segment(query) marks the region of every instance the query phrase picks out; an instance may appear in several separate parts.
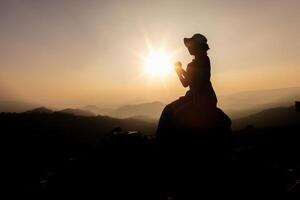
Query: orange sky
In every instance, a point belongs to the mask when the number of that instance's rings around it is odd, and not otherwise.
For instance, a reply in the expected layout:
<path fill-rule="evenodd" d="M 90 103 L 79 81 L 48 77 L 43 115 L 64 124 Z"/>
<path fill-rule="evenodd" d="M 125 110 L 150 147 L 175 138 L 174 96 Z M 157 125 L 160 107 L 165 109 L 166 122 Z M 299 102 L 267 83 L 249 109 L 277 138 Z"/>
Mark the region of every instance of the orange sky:
<path fill-rule="evenodd" d="M 192 58 L 185 49 L 182 41 L 183 37 L 191 37 L 194 33 L 199 32 L 207 36 L 211 49 L 209 53 L 212 65 L 212 81 L 217 94 L 225 94 L 248 90 L 300 86 L 299 76 L 300 72 L 299 38 L 300 32 L 300 3 L 296 0 L 253 1 L 249 2 L 232 0 L 226 1 L 116 1 L 56 1 L 30 1 L 2 0 L 0 4 L 0 85 L 0 98 L 4 100 L 24 100 L 46 105 L 62 107 L 67 106 L 80 106 L 90 104 L 108 106 L 157 100 L 168 102 L 184 94 L 185 90 L 181 86 L 174 73 L 169 75 L 162 81 L 158 79 L 154 80 L 146 76 L 141 76 L 143 69 L 143 64 L 138 54 L 147 55 L 146 37 L 154 48 L 159 48 L 164 41 L 166 52 L 178 52 L 173 61 L 180 60 L 186 65 Z"/>

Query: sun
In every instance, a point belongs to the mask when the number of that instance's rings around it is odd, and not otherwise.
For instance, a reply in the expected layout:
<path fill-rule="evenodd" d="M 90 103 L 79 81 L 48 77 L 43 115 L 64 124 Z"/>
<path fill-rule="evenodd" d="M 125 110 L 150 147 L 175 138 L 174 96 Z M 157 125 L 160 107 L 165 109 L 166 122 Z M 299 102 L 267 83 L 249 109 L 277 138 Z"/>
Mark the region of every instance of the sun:
<path fill-rule="evenodd" d="M 171 56 L 169 55 L 164 51 L 160 50 L 161 51 L 151 51 L 144 59 L 144 63 L 145 73 L 153 77 L 164 77 L 170 74 L 172 71 Z"/>

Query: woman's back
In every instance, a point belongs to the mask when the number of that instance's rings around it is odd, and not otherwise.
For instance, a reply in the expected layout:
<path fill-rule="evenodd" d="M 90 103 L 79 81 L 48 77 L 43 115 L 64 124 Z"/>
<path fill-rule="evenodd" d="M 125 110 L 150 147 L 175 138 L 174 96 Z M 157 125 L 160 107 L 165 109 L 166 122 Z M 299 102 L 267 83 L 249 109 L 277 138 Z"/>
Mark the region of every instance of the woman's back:
<path fill-rule="evenodd" d="M 209 87 L 213 87 L 211 85 L 210 78 L 211 74 L 210 73 L 210 62 L 208 56 L 207 56 L 200 59 L 194 59 L 192 62 L 188 64 L 187 69 L 187 74 L 188 72 L 190 90 L 201 93 L 208 89 Z"/>
<path fill-rule="evenodd" d="M 187 95 L 192 95 L 194 99 L 195 98 L 199 97 L 201 101 L 208 105 L 212 105 L 216 106 L 217 102 L 217 98 L 212 86 L 210 79 L 211 74 L 210 71 L 211 70 L 210 61 L 208 56 L 204 56 L 199 59 L 194 59 L 187 67 L 187 72 L 189 79 L 189 84 L 190 90 Z"/>

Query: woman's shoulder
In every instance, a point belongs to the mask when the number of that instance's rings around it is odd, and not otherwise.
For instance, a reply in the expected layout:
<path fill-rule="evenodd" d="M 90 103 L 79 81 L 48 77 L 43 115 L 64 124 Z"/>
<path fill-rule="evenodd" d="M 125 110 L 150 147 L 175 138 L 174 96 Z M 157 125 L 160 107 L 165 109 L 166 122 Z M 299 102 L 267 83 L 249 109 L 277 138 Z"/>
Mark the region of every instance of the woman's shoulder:
<path fill-rule="evenodd" d="M 191 62 L 187 65 L 186 71 L 192 71 L 196 68 L 197 64 L 193 61 Z"/>
<path fill-rule="evenodd" d="M 210 60 L 208 56 L 205 56 L 197 61 L 200 63 L 205 64 L 209 64 L 210 62 Z"/>
<path fill-rule="evenodd" d="M 199 67 L 203 67 L 210 66 L 210 60 L 208 56 L 206 57 L 205 57 L 202 59 L 195 59 L 187 65 L 188 68 Z"/>

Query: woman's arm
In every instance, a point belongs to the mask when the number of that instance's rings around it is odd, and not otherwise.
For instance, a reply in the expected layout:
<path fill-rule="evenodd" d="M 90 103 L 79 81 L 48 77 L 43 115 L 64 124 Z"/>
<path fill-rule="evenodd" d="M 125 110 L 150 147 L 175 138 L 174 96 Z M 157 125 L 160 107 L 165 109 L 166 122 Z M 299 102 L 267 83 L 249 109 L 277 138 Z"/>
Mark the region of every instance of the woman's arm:
<path fill-rule="evenodd" d="M 180 62 L 176 62 L 178 63 L 175 63 L 175 69 L 178 76 L 183 86 L 184 87 L 188 87 L 189 85 L 189 80 L 188 73 L 183 69 L 182 68 L 182 64 Z"/>
<path fill-rule="evenodd" d="M 180 74 L 178 74 L 178 76 L 183 86 L 184 87 L 188 87 L 189 85 L 189 80 L 187 74 L 187 72 L 183 69 L 182 68 Z"/>

